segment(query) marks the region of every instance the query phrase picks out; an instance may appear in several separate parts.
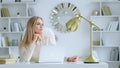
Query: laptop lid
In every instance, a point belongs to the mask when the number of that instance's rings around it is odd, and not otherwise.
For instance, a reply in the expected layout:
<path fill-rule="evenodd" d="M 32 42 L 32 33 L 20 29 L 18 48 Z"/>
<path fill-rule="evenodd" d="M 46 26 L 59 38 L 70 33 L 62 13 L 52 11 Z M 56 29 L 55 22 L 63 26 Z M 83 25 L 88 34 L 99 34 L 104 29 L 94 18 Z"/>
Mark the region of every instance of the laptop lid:
<path fill-rule="evenodd" d="M 65 55 L 64 50 L 65 49 L 61 46 L 57 46 L 50 45 L 46 46 L 42 46 L 40 51 L 39 58 L 39 62 L 63 62 L 64 60 Z"/>

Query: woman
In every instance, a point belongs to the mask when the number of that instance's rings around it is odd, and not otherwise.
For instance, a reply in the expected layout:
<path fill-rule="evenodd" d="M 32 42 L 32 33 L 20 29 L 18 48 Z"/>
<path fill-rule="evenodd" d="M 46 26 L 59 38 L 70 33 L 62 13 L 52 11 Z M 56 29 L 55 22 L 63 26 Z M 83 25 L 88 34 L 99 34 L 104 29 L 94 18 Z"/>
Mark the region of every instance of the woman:
<path fill-rule="evenodd" d="M 30 62 L 28 61 L 33 62 L 38 62 L 39 58 L 40 46 L 43 45 L 48 45 L 48 44 L 52 45 L 56 45 L 56 42 L 54 33 L 49 29 L 44 27 L 43 21 L 42 18 L 35 16 L 31 18 L 30 18 L 27 23 L 27 27 L 22 41 L 21 42 L 19 46 L 20 57 L 20 61 L 25 62 Z"/>
<path fill-rule="evenodd" d="M 43 21 L 41 17 L 33 16 L 35 17 L 30 18 L 27 23 L 27 27 L 22 41 L 20 42 L 19 46 L 20 60 L 20 61 L 25 62 L 38 62 L 39 60 L 39 58 L 40 46 L 45 45 L 56 45 L 56 42 L 54 33 L 49 29 L 45 27 L 44 28 L 44 24 Z M 71 60 L 72 62 L 74 58 L 75 58 L 77 57 L 73 57 L 71 58 L 67 58 L 66 60 L 71 62 Z"/>

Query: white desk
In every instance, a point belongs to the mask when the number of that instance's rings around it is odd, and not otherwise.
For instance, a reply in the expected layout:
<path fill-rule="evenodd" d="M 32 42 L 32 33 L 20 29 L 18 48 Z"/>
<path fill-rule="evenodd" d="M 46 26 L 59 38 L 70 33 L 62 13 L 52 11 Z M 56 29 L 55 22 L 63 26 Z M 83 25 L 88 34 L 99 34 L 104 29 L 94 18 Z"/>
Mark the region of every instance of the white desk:
<path fill-rule="evenodd" d="M 2 64 L 1 63 L 0 68 L 108 68 L 108 64 L 103 62 L 97 63 L 83 63 L 77 62 L 73 63 L 69 62 L 71 63 L 68 62 L 64 62 L 66 63 L 39 63 L 25 64 L 21 63 L 15 64 Z"/>

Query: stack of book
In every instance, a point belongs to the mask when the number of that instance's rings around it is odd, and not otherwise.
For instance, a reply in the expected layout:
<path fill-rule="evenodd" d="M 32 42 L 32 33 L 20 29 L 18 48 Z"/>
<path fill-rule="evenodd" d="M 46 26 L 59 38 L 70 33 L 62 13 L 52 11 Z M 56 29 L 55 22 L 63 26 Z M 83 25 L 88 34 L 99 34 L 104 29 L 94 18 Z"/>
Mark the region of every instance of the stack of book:
<path fill-rule="evenodd" d="M 117 21 L 113 21 L 109 22 L 106 28 L 107 31 L 117 31 L 119 28 L 119 22 Z"/>
<path fill-rule="evenodd" d="M 9 39 L 7 36 L 3 37 L 5 36 L 1 36 L 0 41 L 1 44 L 0 47 L 6 47 L 10 46 Z"/>
<path fill-rule="evenodd" d="M 93 41 L 93 45 L 95 46 L 99 46 L 100 45 L 100 41 Z"/>
<path fill-rule="evenodd" d="M 12 58 L 14 57 L 10 55 L 0 55 L 0 64 L 15 64 L 16 63 L 16 59 Z"/>
<path fill-rule="evenodd" d="M 103 6 L 102 11 L 102 15 L 111 15 L 112 14 L 109 6 Z"/>
<path fill-rule="evenodd" d="M 10 16 L 8 8 L 1 8 L 1 17 L 9 17 Z"/>
<path fill-rule="evenodd" d="M 21 23 L 13 22 L 15 23 L 11 23 L 11 31 L 14 32 L 18 32 L 23 31 L 23 27 L 22 27 Z"/>
<path fill-rule="evenodd" d="M 110 57 L 110 61 L 119 61 L 119 50 L 115 48 L 116 49 L 111 50 Z"/>

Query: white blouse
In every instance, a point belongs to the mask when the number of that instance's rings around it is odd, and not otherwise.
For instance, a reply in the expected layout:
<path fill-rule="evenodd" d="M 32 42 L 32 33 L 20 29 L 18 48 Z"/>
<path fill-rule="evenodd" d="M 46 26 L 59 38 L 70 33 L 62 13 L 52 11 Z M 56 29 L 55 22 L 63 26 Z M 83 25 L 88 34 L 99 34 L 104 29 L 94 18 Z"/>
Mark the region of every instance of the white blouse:
<path fill-rule="evenodd" d="M 33 42 L 30 44 L 30 47 L 27 49 L 25 47 L 23 47 L 19 49 L 20 59 L 21 62 L 38 62 L 39 61 L 39 52 L 40 52 L 40 46 L 43 46 L 43 45 L 56 45 L 55 35 L 52 30 L 48 28 L 44 28 L 44 30 L 43 30 L 43 40 L 40 41 L 37 41 L 37 43 L 36 42 Z M 24 36 L 24 33 L 23 33 L 23 36 Z M 25 32 L 25 31 L 24 32 Z"/>

